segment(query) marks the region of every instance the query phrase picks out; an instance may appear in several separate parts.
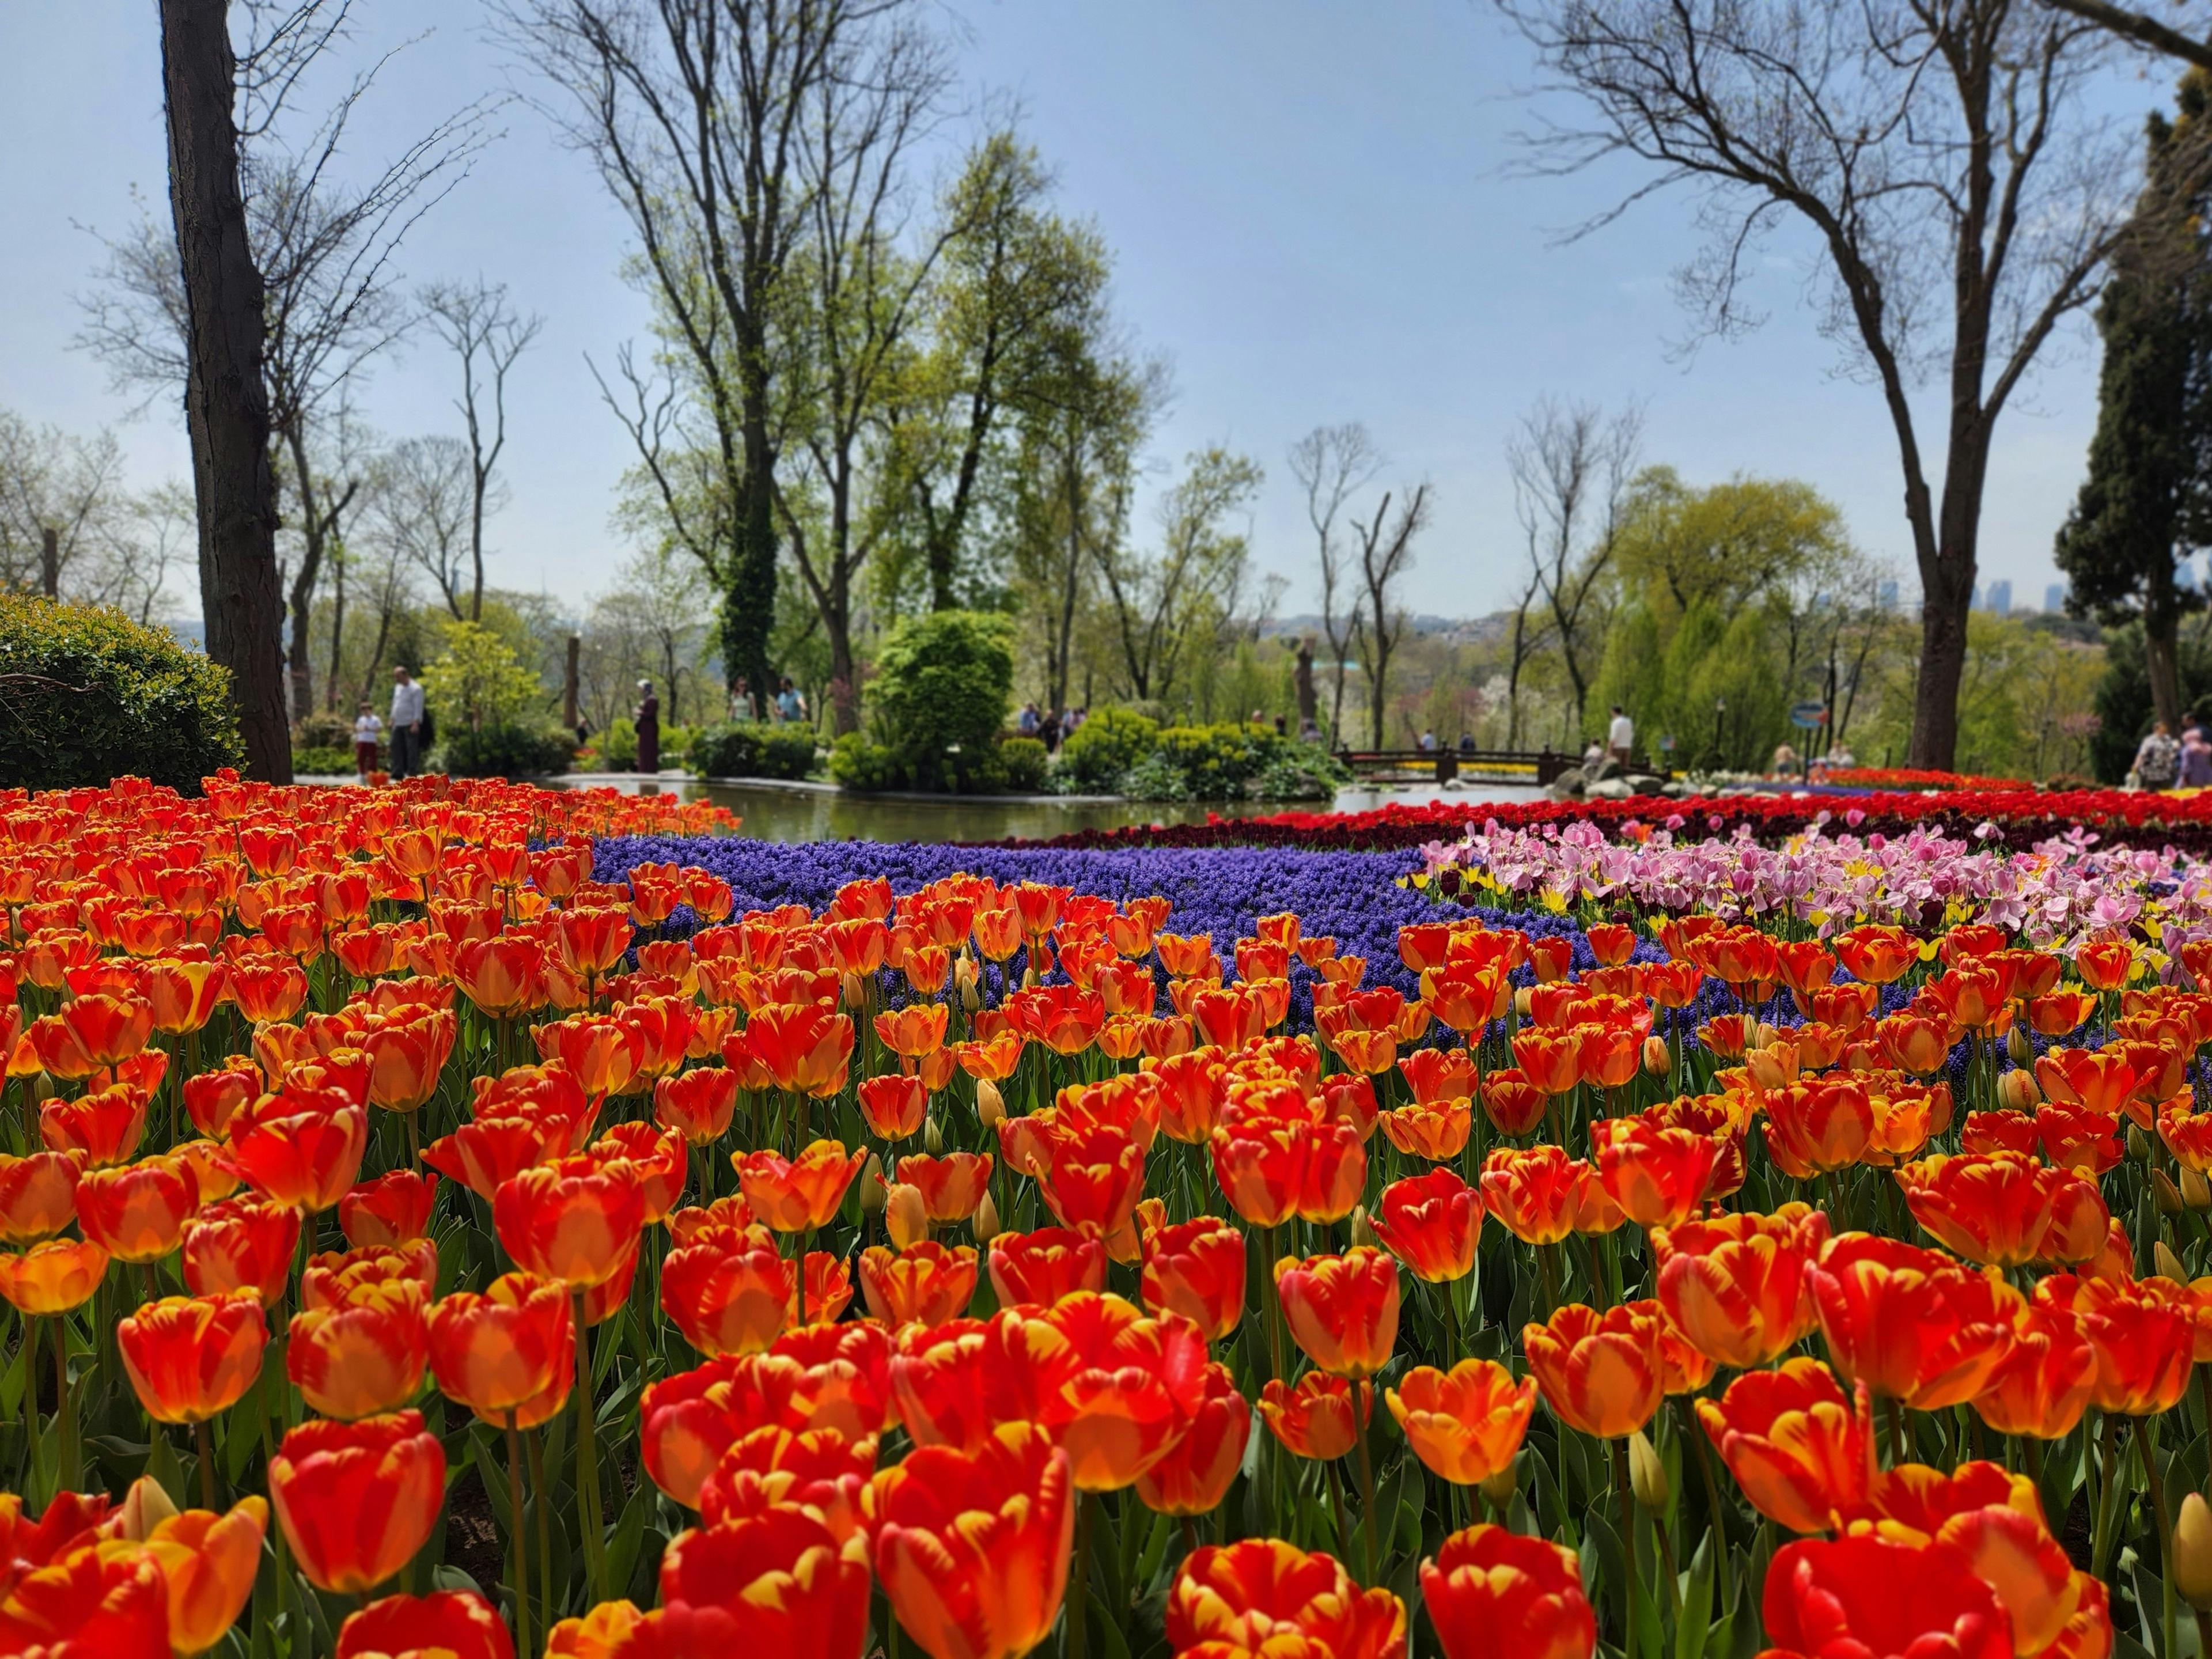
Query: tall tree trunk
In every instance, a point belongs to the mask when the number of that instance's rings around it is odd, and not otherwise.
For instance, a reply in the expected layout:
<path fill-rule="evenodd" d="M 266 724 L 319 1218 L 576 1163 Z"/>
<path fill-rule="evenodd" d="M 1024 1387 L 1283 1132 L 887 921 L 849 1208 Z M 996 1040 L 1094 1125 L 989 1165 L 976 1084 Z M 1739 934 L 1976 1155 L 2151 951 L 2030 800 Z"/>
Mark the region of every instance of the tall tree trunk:
<path fill-rule="evenodd" d="M 1048 713 L 1065 709 L 1071 662 L 1073 633 L 1081 568 L 1081 483 L 1079 465 L 1071 458 L 1065 465 L 1068 525 L 1068 546 L 1056 632 L 1056 658 Z"/>
<path fill-rule="evenodd" d="M 720 621 L 725 675 L 732 685 L 741 675 L 766 698 L 773 698 L 775 683 L 769 650 L 775 607 L 778 542 L 774 517 L 774 447 L 769 439 L 765 337 L 760 326 L 741 328 L 738 340 L 744 471 L 735 521 L 736 544 L 730 556 Z"/>
<path fill-rule="evenodd" d="M 341 679 L 342 652 L 346 611 L 345 561 L 342 552 L 332 559 L 333 599 L 330 653 L 325 681 L 325 706 L 329 712 L 341 712 Z"/>
<path fill-rule="evenodd" d="M 230 672 L 249 775 L 269 781 L 290 782 L 292 771 L 284 692 L 283 604 L 275 554 L 276 501 L 264 379 L 264 289 L 250 245 L 239 182 L 234 54 L 228 30 L 228 0 L 159 0 L 173 216 L 185 299 L 186 404 L 199 525 L 201 583 L 208 655 Z"/>
<path fill-rule="evenodd" d="M 2179 674 L 2178 647 L 2179 614 L 2169 574 L 2164 583 L 2153 583 L 2143 613 L 2147 669 L 2155 717 L 2178 735 L 2181 730 L 2183 710 Z"/>
<path fill-rule="evenodd" d="M 291 689 L 289 708 L 297 716 L 304 716 L 313 708 L 310 637 L 312 599 L 319 578 L 324 556 L 326 526 L 310 471 L 302 423 L 295 419 L 283 438 L 291 456 L 299 501 L 301 554 L 300 567 L 290 585 L 289 601 L 290 623 L 288 662 Z"/>

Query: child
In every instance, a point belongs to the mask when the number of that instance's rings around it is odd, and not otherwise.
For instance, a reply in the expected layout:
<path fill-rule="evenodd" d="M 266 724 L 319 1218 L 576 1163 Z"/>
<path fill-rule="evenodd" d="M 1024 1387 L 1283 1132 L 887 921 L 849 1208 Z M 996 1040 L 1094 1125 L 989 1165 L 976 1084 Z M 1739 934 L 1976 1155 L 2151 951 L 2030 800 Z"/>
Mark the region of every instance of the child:
<path fill-rule="evenodd" d="M 384 724 L 367 702 L 359 704 L 353 732 L 359 784 L 365 787 L 369 783 L 371 774 L 378 769 L 380 740 Z"/>

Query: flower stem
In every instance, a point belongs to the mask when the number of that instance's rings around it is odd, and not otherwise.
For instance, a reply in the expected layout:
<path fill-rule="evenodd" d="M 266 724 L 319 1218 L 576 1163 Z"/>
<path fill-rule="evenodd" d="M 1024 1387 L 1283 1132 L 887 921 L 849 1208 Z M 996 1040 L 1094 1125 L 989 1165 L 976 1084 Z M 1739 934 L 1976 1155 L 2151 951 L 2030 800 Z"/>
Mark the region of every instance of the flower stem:
<path fill-rule="evenodd" d="M 59 1491 L 75 1491 L 81 1481 L 81 1466 L 74 1402 L 68 1375 L 66 1325 L 66 1315 L 56 1315 L 52 1328 L 56 1367 L 58 1436 L 61 1474 Z"/>
<path fill-rule="evenodd" d="M 505 1435 L 507 1443 L 511 1518 L 511 1540 L 514 1580 L 517 1651 L 521 1654 L 534 1653 L 531 1636 L 526 1540 L 520 1467 L 521 1454 L 516 1413 L 512 1408 L 506 1414 Z"/>
<path fill-rule="evenodd" d="M 2159 1535 L 2161 1562 L 2161 1653 L 2168 1655 L 2177 1654 L 2178 1611 L 2173 1560 L 2173 1534 L 2153 1444 L 2156 1419 L 2147 1417 L 2139 1421 L 2133 1437 L 2149 1492 L 2153 1514 Z"/>
<path fill-rule="evenodd" d="M 1073 1570 L 1066 1606 L 1064 1652 L 1066 1659 L 1085 1659 L 1087 1650 L 1087 1607 L 1089 1590 L 1091 1541 L 1095 1512 L 1100 1499 L 1094 1493 L 1082 1492 L 1077 1494 L 1078 1509 L 1073 1547 Z"/>
<path fill-rule="evenodd" d="M 585 1555 L 596 1601 L 611 1600 L 611 1592 L 607 1585 L 604 1535 L 601 1526 L 594 1418 L 592 1405 L 585 1291 L 578 1286 L 572 1294 L 575 1333 L 576 1376 L 574 1389 L 577 1430 L 577 1482 Z"/>
<path fill-rule="evenodd" d="M 1635 1607 L 1638 1578 L 1637 1548 L 1634 1501 L 1629 1468 L 1628 1440 L 1625 1437 L 1614 1443 L 1614 1481 L 1619 1504 L 1624 1566 L 1622 1648 L 1628 1659 L 1635 1659 Z"/>
<path fill-rule="evenodd" d="M 195 1444 L 199 1467 L 199 1481 L 204 1507 L 211 1511 L 220 1511 L 222 1506 L 218 1500 L 215 1478 L 215 1460 L 206 1421 L 203 1419 L 195 1422 L 193 1427 Z"/>
<path fill-rule="evenodd" d="M 1365 1566 L 1365 1582 L 1371 1586 L 1377 1583 L 1378 1553 L 1376 1510 L 1376 1487 L 1368 1431 L 1371 1424 L 1371 1413 L 1364 1418 L 1361 1409 L 1361 1383 L 1355 1380 L 1350 1390 L 1355 1430 L 1355 1440 L 1362 1485 Z"/>

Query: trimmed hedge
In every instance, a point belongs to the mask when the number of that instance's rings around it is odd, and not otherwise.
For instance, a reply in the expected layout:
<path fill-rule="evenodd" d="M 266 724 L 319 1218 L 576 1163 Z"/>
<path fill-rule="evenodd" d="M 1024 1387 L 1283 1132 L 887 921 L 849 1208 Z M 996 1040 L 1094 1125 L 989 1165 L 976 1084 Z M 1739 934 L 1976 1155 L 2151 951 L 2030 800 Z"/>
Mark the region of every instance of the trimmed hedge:
<path fill-rule="evenodd" d="M 241 765 L 244 757 L 228 672 L 162 629 L 142 626 L 115 609 L 66 605 L 22 594 L 0 594 L 0 786 L 40 789 L 105 785 L 120 775 L 137 775 L 195 794 L 203 779 L 224 767 Z"/>
<path fill-rule="evenodd" d="M 817 754 L 816 738 L 810 727 L 733 721 L 702 729 L 690 738 L 686 763 L 693 775 L 702 777 L 752 777 L 786 781 L 805 780 L 813 769 Z"/>

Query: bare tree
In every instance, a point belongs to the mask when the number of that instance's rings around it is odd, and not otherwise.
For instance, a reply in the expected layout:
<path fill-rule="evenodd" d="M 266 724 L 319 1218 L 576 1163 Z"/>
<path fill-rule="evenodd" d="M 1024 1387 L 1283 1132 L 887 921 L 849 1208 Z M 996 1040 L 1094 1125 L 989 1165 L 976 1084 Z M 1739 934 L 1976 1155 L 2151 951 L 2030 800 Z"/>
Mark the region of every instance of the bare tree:
<path fill-rule="evenodd" d="M 44 532 L 56 532 L 59 574 L 68 591 L 76 589 L 81 569 L 96 562 L 125 506 L 120 447 L 112 433 L 105 431 L 86 439 L 51 426 L 38 427 L 9 410 L 0 409 L 0 586 L 23 591 L 35 591 L 40 580 Z"/>
<path fill-rule="evenodd" d="M 870 36 L 848 35 L 834 46 L 830 70 L 809 91 L 799 143 L 807 242 L 794 267 L 791 397 L 794 446 L 804 464 L 795 492 L 778 480 L 776 502 L 800 574 L 823 621 L 835 732 L 851 732 L 859 726 L 859 675 L 854 645 L 854 580 L 892 522 L 893 500 L 865 500 L 863 438 L 884 435 L 886 392 L 909 356 L 927 285 L 954 227 L 940 220 L 911 252 L 899 247 L 910 203 L 907 169 L 913 149 L 933 132 L 953 78 L 951 66 L 936 39 L 902 18 Z M 819 503 L 818 515 L 794 506 L 799 491 Z"/>
<path fill-rule="evenodd" d="M 1373 516 L 1364 522 L 1353 520 L 1352 526 L 1358 553 L 1353 642 L 1368 683 L 1371 748 L 1382 749 L 1384 738 L 1389 665 L 1408 623 L 1408 617 L 1395 594 L 1401 578 L 1412 567 L 1414 541 L 1429 521 L 1430 487 L 1423 483 L 1404 499 L 1394 520 L 1390 514 L 1392 494 L 1386 492 Z"/>
<path fill-rule="evenodd" d="M 778 448 L 774 323 L 787 265 L 809 228 L 802 129 L 817 88 L 841 71 L 849 44 L 904 9 L 910 0 L 497 0 L 504 35 L 561 93 L 560 108 L 549 112 L 568 139 L 592 160 L 640 242 L 640 265 L 669 349 L 669 369 L 704 406 L 729 539 L 713 570 L 723 591 L 721 652 L 726 675 L 769 684 L 778 545 L 773 494 Z M 641 410 L 652 408 L 654 394 L 638 387 Z"/>
<path fill-rule="evenodd" d="M 1128 688 L 1136 699 L 1166 699 L 1182 665 L 1186 648 L 1202 629 L 1226 624 L 1243 586 L 1249 556 L 1249 536 L 1224 527 L 1224 520 L 1247 510 L 1265 475 L 1256 462 L 1216 447 L 1188 456 L 1185 477 L 1159 502 L 1160 548 L 1149 556 L 1117 545 L 1097 556 Z"/>
<path fill-rule="evenodd" d="M 514 364 L 543 329 L 543 317 L 520 314 L 513 307 L 505 284 L 487 283 L 480 277 L 473 285 L 437 283 L 424 290 L 419 304 L 428 324 L 458 360 L 462 387 L 455 405 L 462 416 L 471 456 L 471 507 L 469 538 L 471 574 L 469 619 L 481 620 L 484 581 L 484 522 L 503 498 L 495 471 L 507 440 L 507 380 Z"/>
<path fill-rule="evenodd" d="M 2142 48 L 2181 60 L 2198 68 L 2212 70 L 2212 46 L 2200 37 L 2208 33 L 2207 20 L 2201 12 L 2192 18 L 2183 15 L 2186 7 L 2178 6 L 2172 15 L 2183 27 L 2172 27 L 2146 13 L 2100 0 L 2044 0 L 2044 3 L 2070 15 L 2091 22 Z M 2186 31 L 2194 27 L 2196 35 Z"/>
<path fill-rule="evenodd" d="M 1521 730 L 1520 687 L 1527 664 L 1545 648 L 1553 634 L 1549 622 L 1532 614 L 1532 608 L 1542 586 L 1541 568 L 1533 563 L 1513 607 L 1508 649 L 1506 749 L 1518 750 Z"/>
<path fill-rule="evenodd" d="M 318 465 L 321 427 L 341 418 L 346 388 L 416 320 L 402 294 L 396 258 L 411 228 L 465 177 L 474 157 L 490 138 L 491 105 L 479 100 L 439 123 L 359 184 L 340 179 L 353 120 L 392 53 L 353 76 L 321 118 L 295 133 L 282 117 L 308 68 L 345 31 L 350 0 L 309 0 L 290 6 L 256 0 L 241 7 L 253 40 L 234 76 L 244 130 L 239 161 L 250 252 L 263 277 L 265 323 L 262 367 L 269 422 L 286 463 L 278 488 L 293 500 L 287 519 L 299 542 L 289 586 L 291 708 L 303 713 L 313 706 L 308 622 L 326 553 L 361 479 Z M 157 392 L 185 382 L 186 313 L 176 243 L 148 219 L 108 246 L 100 285 L 81 302 L 87 319 L 79 341 L 103 359 L 118 384 Z"/>
<path fill-rule="evenodd" d="M 474 505 L 473 475 L 470 447 L 459 438 L 439 434 L 403 440 L 392 446 L 384 459 L 380 483 L 373 507 L 379 536 L 397 556 L 428 574 L 455 621 L 469 619 L 463 602 L 469 590 L 470 529 Z"/>
<path fill-rule="evenodd" d="M 1615 551 L 1621 514 L 1641 447 L 1641 410 L 1632 407 L 1609 419 L 1594 404 L 1563 404 L 1546 398 L 1524 416 L 1507 445 L 1507 462 L 1530 564 L 1532 596 L 1541 598 L 1569 678 L 1577 727 L 1584 716 L 1591 670 L 1589 623 Z"/>
<path fill-rule="evenodd" d="M 1588 126 L 1547 129 L 1536 138 L 1550 169 L 1572 169 L 1626 154 L 1661 169 L 1629 202 L 1674 183 L 1695 191 L 1709 248 L 1680 279 L 1705 328 L 1725 332 L 1750 324 L 1743 284 L 1768 234 L 1786 227 L 1808 233 L 1828 284 L 1825 325 L 1855 368 L 1878 385 L 1893 429 L 1923 597 L 1921 654 L 1909 764 L 1951 766 L 1988 457 L 1998 416 L 2060 320 L 2090 301 L 2130 204 L 2132 134 L 2083 111 L 2082 84 L 2109 39 L 2094 27 L 2029 0 L 1873 0 L 1843 7 L 1802 0 L 1499 0 L 1540 52 L 1547 70 L 1595 112 Z M 1910 394 L 1923 374 L 1940 375 L 1946 392 L 1939 499 Z"/>
<path fill-rule="evenodd" d="M 1341 720 L 1346 684 L 1345 666 L 1351 653 L 1358 614 L 1358 599 L 1350 596 L 1349 552 L 1339 532 L 1339 522 L 1352 496 L 1371 482 L 1381 468 L 1382 459 L 1364 425 L 1356 421 L 1333 427 L 1317 427 L 1291 447 L 1288 465 L 1305 493 L 1309 521 L 1316 535 L 1322 629 L 1332 656 L 1333 687 L 1329 732 L 1331 742 L 1341 745 Z"/>

